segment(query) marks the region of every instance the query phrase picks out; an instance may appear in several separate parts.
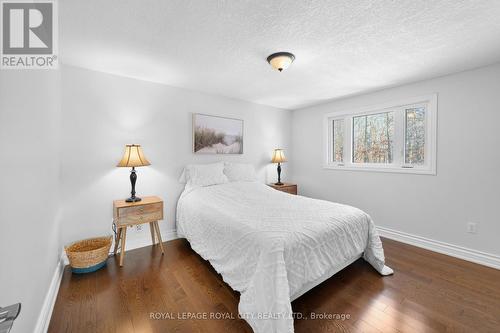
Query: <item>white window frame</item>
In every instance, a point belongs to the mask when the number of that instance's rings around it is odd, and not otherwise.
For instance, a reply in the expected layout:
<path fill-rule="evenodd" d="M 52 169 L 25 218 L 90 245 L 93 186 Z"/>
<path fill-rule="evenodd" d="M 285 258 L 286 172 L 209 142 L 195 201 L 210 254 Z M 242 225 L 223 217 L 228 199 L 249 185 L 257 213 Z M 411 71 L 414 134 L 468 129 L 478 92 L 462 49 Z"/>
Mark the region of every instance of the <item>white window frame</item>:
<path fill-rule="evenodd" d="M 329 113 L 324 116 L 324 168 L 336 170 L 363 171 L 384 172 L 419 174 L 436 175 L 437 155 L 437 94 L 430 94 L 381 104 L 354 109 Z M 352 135 L 353 121 L 353 117 L 395 111 L 394 118 L 394 154 L 393 163 L 389 164 L 369 163 L 352 163 L 353 149 L 353 139 Z M 425 122 L 426 122 L 425 135 L 425 165 L 417 165 L 405 164 L 405 133 L 406 127 L 405 110 L 410 108 L 424 106 L 426 107 Z M 344 143 L 343 162 L 333 162 L 333 130 L 332 126 L 334 120 L 344 120 Z"/>

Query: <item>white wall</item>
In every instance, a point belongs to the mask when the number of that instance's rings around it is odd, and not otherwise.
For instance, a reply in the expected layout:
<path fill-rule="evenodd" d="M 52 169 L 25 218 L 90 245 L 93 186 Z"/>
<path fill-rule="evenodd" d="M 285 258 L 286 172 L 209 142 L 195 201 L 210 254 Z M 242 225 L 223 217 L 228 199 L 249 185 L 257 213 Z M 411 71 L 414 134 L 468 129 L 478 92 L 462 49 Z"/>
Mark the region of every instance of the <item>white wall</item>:
<path fill-rule="evenodd" d="M 0 166 L 2 174 L 0 221 L 0 252 L 2 256 L 0 267 L 0 306 L 20 301 L 23 305 L 21 317 L 16 321 L 13 332 L 29 332 L 33 330 L 60 254 L 61 245 L 77 239 L 110 233 L 112 199 L 128 197 L 129 189 L 128 170 L 114 167 L 120 158 L 126 143 L 141 143 L 152 166 L 139 169 L 138 195 L 161 195 L 166 203 L 166 221 L 160 225 L 164 234 L 175 228 L 175 205 L 183 186 L 176 181 L 186 163 L 205 163 L 222 159 L 255 163 L 262 181 L 274 181 L 275 167 L 268 162 L 274 147 L 284 147 L 291 162 L 284 165 L 284 179 L 290 180 L 291 170 L 302 194 L 358 206 L 371 214 L 378 225 L 495 254 L 500 254 L 500 225 L 496 207 L 500 201 L 500 162 L 498 125 L 500 121 L 500 64 L 454 75 L 332 102 L 324 105 L 291 112 L 254 104 L 66 66 L 62 66 L 62 79 L 58 71 L 0 71 Z M 329 112 L 380 103 L 434 92 L 438 92 L 438 176 L 326 170 L 322 168 L 323 115 Z M 191 153 L 191 115 L 194 111 L 245 119 L 244 154 L 227 156 L 195 155 Z M 466 234 L 466 221 L 479 222 L 479 234 Z M 148 230 L 129 235 L 130 244 L 148 237 Z"/>
<path fill-rule="evenodd" d="M 21 314 L 14 324 L 12 332 L 33 332 L 56 266 L 60 257 L 60 240 L 57 213 L 59 205 L 58 195 L 59 181 L 60 81 L 60 73 L 56 71 L 38 71 L 34 70 L 18 71 L 2 70 L 0 74 L 0 199 L 2 205 L 0 211 L 0 306 L 6 306 L 18 302 L 22 303 Z"/>
<path fill-rule="evenodd" d="M 475 70 L 359 96 L 338 100 L 322 105 L 294 111 L 292 115 L 292 151 L 290 155 L 293 166 L 293 176 L 303 194 L 357 206 L 371 215 L 377 225 L 420 236 L 494 254 L 500 254 L 500 221 L 498 210 L 500 199 L 500 126 L 500 64 Z M 323 115 L 330 112 L 377 104 L 408 97 L 418 96 L 438 92 L 438 137 L 437 176 L 331 170 L 322 168 L 323 158 Z M 479 222 L 479 234 L 466 234 L 467 221 Z"/>
<path fill-rule="evenodd" d="M 184 186 L 177 181 L 185 164 L 192 163 L 204 163 L 222 160 L 253 163 L 258 170 L 262 181 L 273 181 L 276 176 L 275 166 L 269 163 L 274 148 L 281 147 L 288 151 L 291 125 L 290 111 L 219 97 L 167 86 L 68 66 L 63 66 L 62 82 L 62 193 L 63 201 L 62 234 L 64 243 L 83 238 L 111 233 L 112 200 L 129 197 L 130 192 L 129 169 L 115 167 L 123 152 L 126 143 L 137 143 L 142 145 L 146 156 L 152 164 L 148 167 L 138 168 L 137 196 L 158 195 L 165 200 L 165 220 L 160 224 L 164 238 L 175 228 L 175 211 L 177 200 Z M 244 119 L 244 155 L 193 155 L 192 150 L 192 113 L 204 113 Z M 131 247 L 143 240 L 149 241 L 149 232 L 146 227 L 141 233 L 131 232 L 127 235 L 127 244 Z M 289 168 L 284 165 L 284 179 Z"/>

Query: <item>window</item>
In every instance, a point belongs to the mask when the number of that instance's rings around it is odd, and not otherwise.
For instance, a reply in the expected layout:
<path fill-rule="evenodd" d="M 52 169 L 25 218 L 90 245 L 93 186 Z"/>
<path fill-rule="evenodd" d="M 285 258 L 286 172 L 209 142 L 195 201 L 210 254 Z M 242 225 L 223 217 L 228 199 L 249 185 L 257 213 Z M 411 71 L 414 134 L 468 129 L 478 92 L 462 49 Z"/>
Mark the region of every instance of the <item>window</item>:
<path fill-rule="evenodd" d="M 341 120 L 333 120 L 333 162 L 338 162 L 342 163 L 343 162 L 344 140 L 344 120 L 340 119 Z"/>
<path fill-rule="evenodd" d="M 325 168 L 349 170 L 362 170 L 411 173 L 436 174 L 436 141 L 437 95 L 431 95 L 352 111 L 331 113 L 325 116 L 325 127 L 327 140 L 325 157 L 326 161 Z"/>
<path fill-rule="evenodd" d="M 380 163 L 389 164 L 393 162 L 394 148 L 393 144 L 394 132 L 394 112 L 385 112 L 377 114 L 358 116 L 353 117 L 353 163 Z"/>
<path fill-rule="evenodd" d="M 423 165 L 425 162 L 425 107 L 420 107 L 416 108 L 410 108 L 405 110 L 405 163 L 410 164 Z"/>

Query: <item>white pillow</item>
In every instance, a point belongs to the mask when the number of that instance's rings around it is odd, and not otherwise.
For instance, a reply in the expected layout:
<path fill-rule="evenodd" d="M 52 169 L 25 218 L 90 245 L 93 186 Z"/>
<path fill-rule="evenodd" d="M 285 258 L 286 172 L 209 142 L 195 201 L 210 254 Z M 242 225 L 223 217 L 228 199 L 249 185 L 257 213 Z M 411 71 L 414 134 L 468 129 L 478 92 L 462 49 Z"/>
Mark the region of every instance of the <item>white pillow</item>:
<path fill-rule="evenodd" d="M 254 166 L 250 164 L 240 163 L 231 163 L 225 162 L 224 173 L 226 175 L 230 182 L 240 181 L 253 182 L 257 180 L 257 177 Z"/>
<path fill-rule="evenodd" d="M 184 170 L 179 180 L 181 182 L 185 181 L 188 186 L 193 187 L 206 186 L 227 183 L 228 179 L 224 173 L 224 163 L 220 162 L 219 163 L 191 165 L 187 165 Z"/>

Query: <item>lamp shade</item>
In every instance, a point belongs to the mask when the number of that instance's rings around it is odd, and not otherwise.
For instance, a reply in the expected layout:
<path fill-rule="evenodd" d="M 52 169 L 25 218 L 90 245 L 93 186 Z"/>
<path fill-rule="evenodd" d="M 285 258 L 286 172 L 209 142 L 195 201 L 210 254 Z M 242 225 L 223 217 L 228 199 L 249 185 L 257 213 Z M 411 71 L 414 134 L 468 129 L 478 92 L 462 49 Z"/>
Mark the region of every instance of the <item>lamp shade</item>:
<path fill-rule="evenodd" d="M 144 154 L 140 145 L 132 144 L 127 144 L 125 148 L 124 154 L 121 160 L 116 167 L 136 167 L 147 166 L 151 163 L 145 158 Z"/>
<path fill-rule="evenodd" d="M 284 154 L 284 150 L 282 149 L 275 149 L 273 154 L 272 161 L 270 162 L 275 163 L 281 163 L 286 162 L 286 159 Z"/>

